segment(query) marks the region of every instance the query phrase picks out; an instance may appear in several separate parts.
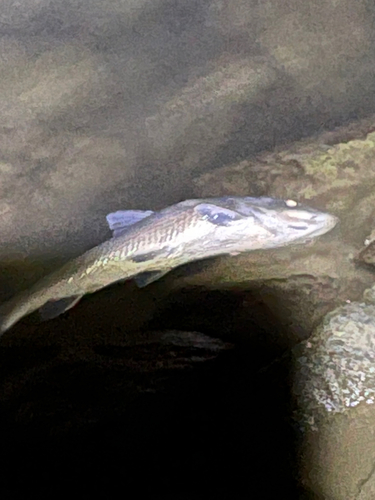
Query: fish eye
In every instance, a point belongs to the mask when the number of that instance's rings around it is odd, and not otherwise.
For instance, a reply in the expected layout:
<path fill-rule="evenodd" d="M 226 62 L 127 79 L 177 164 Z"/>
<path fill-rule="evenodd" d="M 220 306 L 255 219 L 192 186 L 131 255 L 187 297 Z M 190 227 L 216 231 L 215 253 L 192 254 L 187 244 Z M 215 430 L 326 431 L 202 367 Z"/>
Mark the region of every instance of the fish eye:
<path fill-rule="evenodd" d="M 292 208 L 297 206 L 298 204 L 295 200 L 289 199 L 285 201 L 286 206 Z"/>

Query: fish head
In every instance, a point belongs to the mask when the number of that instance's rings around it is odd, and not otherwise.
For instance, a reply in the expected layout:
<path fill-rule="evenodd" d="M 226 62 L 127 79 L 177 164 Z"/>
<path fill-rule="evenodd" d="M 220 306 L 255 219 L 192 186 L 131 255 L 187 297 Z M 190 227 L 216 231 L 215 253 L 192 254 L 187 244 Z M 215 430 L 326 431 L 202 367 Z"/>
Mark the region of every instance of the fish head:
<path fill-rule="evenodd" d="M 283 246 L 295 243 L 302 243 L 328 232 L 337 224 L 338 218 L 332 215 L 298 203 L 292 200 L 284 200 L 265 197 L 256 198 L 252 197 L 229 197 L 215 200 L 215 205 L 231 210 L 242 217 L 233 220 L 228 229 L 232 229 L 236 234 L 249 235 L 249 240 L 246 244 L 246 249 L 269 248 Z"/>

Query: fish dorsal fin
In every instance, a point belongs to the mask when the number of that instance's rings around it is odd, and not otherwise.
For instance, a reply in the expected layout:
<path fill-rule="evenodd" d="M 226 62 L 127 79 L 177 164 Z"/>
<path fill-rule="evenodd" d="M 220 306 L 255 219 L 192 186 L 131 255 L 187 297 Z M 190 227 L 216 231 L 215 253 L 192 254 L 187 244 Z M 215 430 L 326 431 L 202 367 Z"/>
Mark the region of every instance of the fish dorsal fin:
<path fill-rule="evenodd" d="M 194 210 L 198 212 L 203 218 L 207 220 L 211 223 L 220 226 L 228 226 L 231 222 L 245 218 L 242 215 L 235 211 L 225 208 L 209 203 L 202 203 L 194 207 Z"/>
<path fill-rule="evenodd" d="M 109 227 L 113 232 L 113 237 L 117 237 L 121 235 L 128 230 L 129 227 L 137 223 L 147 217 L 153 214 L 154 212 L 150 210 L 146 211 L 136 210 L 129 210 L 121 211 L 122 210 L 108 214 L 106 217 Z"/>

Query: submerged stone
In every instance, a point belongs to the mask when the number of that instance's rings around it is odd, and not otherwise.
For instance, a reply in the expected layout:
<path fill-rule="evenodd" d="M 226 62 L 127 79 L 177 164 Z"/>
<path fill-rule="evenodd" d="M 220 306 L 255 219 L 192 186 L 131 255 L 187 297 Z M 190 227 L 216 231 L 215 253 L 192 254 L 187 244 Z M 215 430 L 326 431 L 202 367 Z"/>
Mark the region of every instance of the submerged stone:
<path fill-rule="evenodd" d="M 373 404 L 375 400 L 375 306 L 362 303 L 350 303 L 338 308 L 327 315 L 322 324 L 317 328 L 312 337 L 298 345 L 294 354 L 295 367 L 293 393 L 297 399 L 298 409 L 295 414 L 297 422 L 302 429 L 307 427 L 315 430 L 318 413 L 342 413 L 361 404 Z"/>

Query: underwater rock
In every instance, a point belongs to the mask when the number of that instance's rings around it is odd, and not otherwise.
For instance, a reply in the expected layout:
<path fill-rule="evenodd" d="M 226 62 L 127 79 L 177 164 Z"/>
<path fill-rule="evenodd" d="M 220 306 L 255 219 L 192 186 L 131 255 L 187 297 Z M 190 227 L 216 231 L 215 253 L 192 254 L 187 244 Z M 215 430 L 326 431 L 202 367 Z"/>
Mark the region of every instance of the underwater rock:
<path fill-rule="evenodd" d="M 297 399 L 298 409 L 295 414 L 296 419 L 301 429 L 310 428 L 317 431 L 317 423 L 318 415 L 323 413 L 342 413 L 362 403 L 373 404 L 375 400 L 375 306 L 354 302 L 340 307 L 328 314 L 312 336 L 298 345 L 294 352 L 294 359 L 295 367 L 293 393 Z"/>

